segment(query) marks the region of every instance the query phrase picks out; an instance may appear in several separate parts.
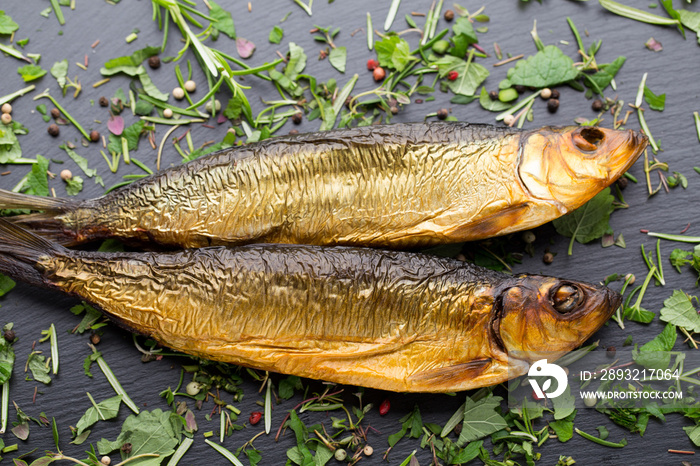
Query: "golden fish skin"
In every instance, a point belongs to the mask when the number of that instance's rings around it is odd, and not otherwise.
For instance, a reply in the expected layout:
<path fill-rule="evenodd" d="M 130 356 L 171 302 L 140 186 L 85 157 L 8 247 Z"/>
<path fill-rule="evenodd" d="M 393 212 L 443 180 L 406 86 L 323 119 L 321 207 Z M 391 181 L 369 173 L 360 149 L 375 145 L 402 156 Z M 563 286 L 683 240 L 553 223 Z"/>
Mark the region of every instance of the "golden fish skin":
<path fill-rule="evenodd" d="M 80 202 L 40 199 L 0 190 L 0 208 L 32 208 L 46 213 L 16 217 L 16 221 L 69 245 L 106 237 L 115 237 L 184 248 L 262 242 L 402 248 L 475 240 L 536 227 L 579 207 L 626 171 L 642 152 L 648 140 L 640 133 L 591 127 L 549 127 L 528 131 L 465 123 L 443 122 L 374 126 L 274 138 L 257 143 L 229 149 L 156 174 L 94 200 Z"/>
<path fill-rule="evenodd" d="M 451 392 L 496 384 L 521 374 L 543 354 L 554 358 L 580 345 L 605 322 L 621 302 L 621 297 L 607 288 L 542 276 L 510 276 L 454 260 L 418 254 L 361 248 L 294 245 L 252 245 L 235 248 L 213 247 L 170 253 L 108 253 L 72 251 L 53 244 L 0 219 L 0 271 L 20 280 L 61 290 L 95 304 L 120 325 L 149 336 L 172 349 L 200 357 L 316 379 L 403 392 Z M 508 354 L 532 354 L 523 360 Z"/>

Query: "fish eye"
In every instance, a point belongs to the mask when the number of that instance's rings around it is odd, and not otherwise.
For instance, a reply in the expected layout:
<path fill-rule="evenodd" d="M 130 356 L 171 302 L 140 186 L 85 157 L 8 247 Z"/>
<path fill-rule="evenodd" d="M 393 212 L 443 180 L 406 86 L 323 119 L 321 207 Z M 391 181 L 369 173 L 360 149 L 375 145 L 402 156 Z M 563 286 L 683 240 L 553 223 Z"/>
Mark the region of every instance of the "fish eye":
<path fill-rule="evenodd" d="M 585 127 L 575 132 L 572 138 L 575 146 L 583 151 L 593 151 L 597 149 L 599 144 L 604 138 L 604 134 L 600 129 L 593 127 Z"/>
<path fill-rule="evenodd" d="M 550 298 L 553 308 L 558 312 L 562 314 L 567 314 L 577 309 L 583 301 L 584 296 L 582 290 L 576 286 L 571 284 L 563 284 L 552 290 Z"/>

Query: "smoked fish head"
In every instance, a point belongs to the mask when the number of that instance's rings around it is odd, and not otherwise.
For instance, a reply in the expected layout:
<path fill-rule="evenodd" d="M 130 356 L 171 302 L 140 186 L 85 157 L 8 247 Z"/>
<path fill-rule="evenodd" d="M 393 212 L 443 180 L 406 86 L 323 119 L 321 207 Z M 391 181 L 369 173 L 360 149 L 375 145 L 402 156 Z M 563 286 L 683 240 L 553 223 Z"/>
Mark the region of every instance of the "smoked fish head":
<path fill-rule="evenodd" d="M 491 326 L 492 337 L 506 354 L 511 358 L 532 362 L 542 359 L 554 360 L 584 343 L 591 336 L 605 323 L 621 304 L 622 296 L 606 287 L 551 277 L 532 275 L 522 275 L 514 278 L 513 283 L 501 292 L 497 301 Z"/>
<path fill-rule="evenodd" d="M 571 127 L 550 127 L 523 134 L 521 141 L 519 175 L 524 186 L 533 197 L 544 200 L 551 200 L 557 203 L 567 212 L 578 208 L 616 180 L 631 167 L 647 146 L 649 140 L 643 133 L 630 130 L 615 130 L 598 127 Z"/>

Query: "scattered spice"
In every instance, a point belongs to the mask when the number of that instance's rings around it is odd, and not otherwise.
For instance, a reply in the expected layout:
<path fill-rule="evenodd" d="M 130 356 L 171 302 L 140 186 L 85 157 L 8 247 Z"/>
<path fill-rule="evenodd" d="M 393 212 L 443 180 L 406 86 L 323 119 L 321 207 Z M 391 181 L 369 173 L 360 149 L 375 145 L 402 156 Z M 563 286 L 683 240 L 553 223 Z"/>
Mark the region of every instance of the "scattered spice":
<path fill-rule="evenodd" d="M 54 137 L 56 137 L 59 135 L 60 131 L 59 127 L 55 124 L 50 124 L 47 130 L 48 134 Z"/>
<path fill-rule="evenodd" d="M 347 453 L 346 450 L 342 449 L 337 449 L 334 453 L 334 458 L 338 461 L 342 462 L 343 460 L 344 462 L 347 457 Z"/>
<path fill-rule="evenodd" d="M 454 19 L 455 15 L 454 11 L 449 9 L 445 11 L 444 16 L 445 21 L 450 22 Z"/>
<path fill-rule="evenodd" d="M 73 176 L 71 171 L 69 169 L 65 169 L 60 172 L 60 176 L 62 180 L 66 181 L 72 179 Z"/>
<path fill-rule="evenodd" d="M 8 125 L 12 123 L 12 118 L 11 114 L 7 113 L 2 113 L 2 115 L 0 118 L 0 120 L 3 124 Z"/>
<path fill-rule="evenodd" d="M 373 77 L 376 82 L 378 82 L 383 81 L 386 75 L 386 73 L 384 69 L 383 68 L 378 66 L 373 71 Z"/>
<path fill-rule="evenodd" d="M 366 445 L 363 450 L 363 454 L 366 456 L 371 456 L 373 453 L 373 447 L 369 446 L 371 445 Z M 449 9 L 448 11 L 450 11 Z"/>
<path fill-rule="evenodd" d="M 297 112 L 292 115 L 292 122 L 297 125 L 302 123 L 303 116 L 301 112 Z"/>
<path fill-rule="evenodd" d="M 560 92 L 556 89 L 551 89 L 551 97 L 558 100 L 559 98 L 560 100 Z"/>
<path fill-rule="evenodd" d="M 172 96 L 177 100 L 182 100 L 185 96 L 184 90 L 180 87 L 175 87 L 172 92 Z"/>
<path fill-rule="evenodd" d="M 598 112 L 602 110 L 604 106 L 604 104 L 602 100 L 601 99 L 597 99 L 593 101 L 591 106 L 594 111 Z"/>
<path fill-rule="evenodd" d="M 525 85 L 516 85 L 512 87 L 516 90 L 518 94 L 522 94 L 523 93 L 527 90 Z"/>
<path fill-rule="evenodd" d="M 196 85 L 195 81 L 191 80 L 189 80 L 184 83 L 184 88 L 188 93 L 192 93 L 196 91 Z"/>
<path fill-rule="evenodd" d="M 547 104 L 547 108 L 550 113 L 554 113 L 558 110 L 559 106 L 559 100 L 555 98 L 552 98 L 548 100 Z"/>
<path fill-rule="evenodd" d="M 608 346 L 606 350 L 606 356 L 610 358 L 614 358 L 616 354 L 616 348 L 613 346 Z"/>
<path fill-rule="evenodd" d="M 111 463 L 111 458 L 108 456 L 104 456 L 100 459 L 100 463 L 101 463 L 106 466 L 109 466 Z"/>
<path fill-rule="evenodd" d="M 554 258 L 554 254 L 550 252 L 546 252 L 543 256 L 543 262 L 546 264 L 550 264 L 552 263 Z"/>
<path fill-rule="evenodd" d="M 255 425 L 259 423 L 263 416 L 262 412 L 256 411 L 257 412 L 252 412 L 249 418 L 249 422 L 251 425 Z"/>
<path fill-rule="evenodd" d="M 94 142 L 98 142 L 100 139 L 100 134 L 98 131 L 94 130 L 90 132 L 90 141 Z"/>
<path fill-rule="evenodd" d="M 161 60 L 160 60 L 159 56 L 155 55 L 148 58 L 148 64 L 151 69 L 156 69 L 160 68 L 161 64 Z"/>
<path fill-rule="evenodd" d="M 7 103 L 4 103 L 1 108 L 0 106 L 0 111 L 4 114 L 9 114 L 12 112 L 12 108 L 11 104 Z"/>
<path fill-rule="evenodd" d="M 101 339 L 100 335 L 96 333 L 92 333 L 90 337 L 90 340 L 93 345 L 96 345 L 100 343 Z"/>
<path fill-rule="evenodd" d="M 11 329 L 6 329 L 3 334 L 4 339 L 9 343 L 13 343 L 16 338 L 16 334 L 14 330 L 10 328 Z"/>
<path fill-rule="evenodd" d="M 163 110 L 163 117 L 168 119 L 173 117 L 173 110 L 169 108 L 167 108 Z"/>
<path fill-rule="evenodd" d="M 370 71 L 374 71 L 379 65 L 378 61 L 374 59 L 369 59 L 367 62 L 367 70 Z"/>
<path fill-rule="evenodd" d="M 56 119 L 60 118 L 61 115 L 59 110 L 56 108 L 52 108 L 50 112 L 50 115 L 55 119 Z"/>
<path fill-rule="evenodd" d="M 450 71 L 447 76 L 447 79 L 451 81 L 455 81 L 459 76 L 458 72 L 453 70 L 454 71 Z"/>
<path fill-rule="evenodd" d="M 390 408 L 390 402 L 387 398 L 380 404 L 379 409 L 379 414 L 382 416 L 386 415 L 389 412 Z"/>
<path fill-rule="evenodd" d="M 103 96 L 99 98 L 98 102 L 101 107 L 105 107 L 109 106 L 109 100 L 105 97 Z"/>
<path fill-rule="evenodd" d="M 489 98 L 493 101 L 494 101 L 498 100 L 499 96 L 499 92 L 497 91 L 490 91 L 489 94 Z"/>
<path fill-rule="evenodd" d="M 552 96 L 552 90 L 548 88 L 543 88 L 540 94 L 540 96 L 543 100 L 547 100 L 551 98 Z"/>
<path fill-rule="evenodd" d="M 449 113 L 447 109 L 443 108 L 442 108 L 437 111 L 437 118 L 441 120 L 445 120 L 447 117 Z"/>

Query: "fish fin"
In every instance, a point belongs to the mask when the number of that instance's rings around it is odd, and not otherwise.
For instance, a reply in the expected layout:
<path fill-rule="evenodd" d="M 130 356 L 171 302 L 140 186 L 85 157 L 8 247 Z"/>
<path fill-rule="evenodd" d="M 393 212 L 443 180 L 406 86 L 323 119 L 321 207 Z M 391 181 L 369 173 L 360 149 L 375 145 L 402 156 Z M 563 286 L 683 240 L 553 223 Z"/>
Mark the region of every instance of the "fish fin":
<path fill-rule="evenodd" d="M 20 227 L 0 218 L 0 272 L 6 274 L 10 277 L 36 285 L 46 286 L 41 272 L 35 267 L 41 256 L 58 254 L 64 249 Z"/>
<path fill-rule="evenodd" d="M 31 229 L 33 232 L 63 245 L 76 245 L 75 233 L 67 229 L 63 221 L 57 216 L 75 209 L 80 201 L 23 194 L 0 189 L 0 209 L 27 209 L 43 212 L 7 217 L 8 220 L 25 228 Z"/>
<path fill-rule="evenodd" d="M 26 209 L 43 211 L 53 213 L 62 213 L 72 209 L 77 202 L 65 199 L 40 196 L 28 195 L 0 189 L 0 209 Z"/>
<path fill-rule="evenodd" d="M 461 382 L 475 379 L 485 371 L 492 363 L 492 358 L 475 359 L 468 362 L 426 371 L 412 375 L 409 379 L 410 383 L 422 385 L 437 386 L 457 386 Z"/>
<path fill-rule="evenodd" d="M 460 241 L 467 241 L 500 235 L 506 228 L 510 229 L 513 225 L 518 223 L 522 218 L 530 210 L 530 204 L 526 202 L 524 203 L 507 207 L 493 214 L 474 222 L 461 225 L 451 231 L 446 235 L 451 238 Z"/>

